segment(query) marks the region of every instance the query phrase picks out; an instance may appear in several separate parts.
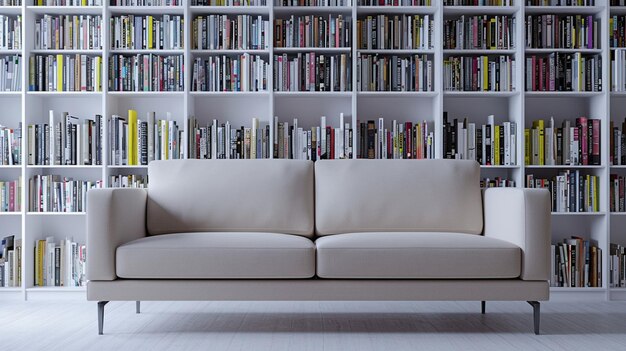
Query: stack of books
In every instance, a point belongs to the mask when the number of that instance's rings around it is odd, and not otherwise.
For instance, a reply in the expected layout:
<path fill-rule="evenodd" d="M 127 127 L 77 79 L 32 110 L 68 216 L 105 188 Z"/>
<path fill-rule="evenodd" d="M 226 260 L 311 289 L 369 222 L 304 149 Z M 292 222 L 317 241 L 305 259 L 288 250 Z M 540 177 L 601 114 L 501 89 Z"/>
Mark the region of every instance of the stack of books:
<path fill-rule="evenodd" d="M 57 243 L 53 237 L 48 237 L 44 240 L 37 240 L 35 243 L 35 256 L 34 260 L 35 268 L 35 276 L 34 285 L 38 287 L 54 286 L 73 287 L 84 286 L 86 283 L 85 269 L 86 257 L 86 246 L 83 244 L 79 244 L 70 239 L 64 239 Z"/>

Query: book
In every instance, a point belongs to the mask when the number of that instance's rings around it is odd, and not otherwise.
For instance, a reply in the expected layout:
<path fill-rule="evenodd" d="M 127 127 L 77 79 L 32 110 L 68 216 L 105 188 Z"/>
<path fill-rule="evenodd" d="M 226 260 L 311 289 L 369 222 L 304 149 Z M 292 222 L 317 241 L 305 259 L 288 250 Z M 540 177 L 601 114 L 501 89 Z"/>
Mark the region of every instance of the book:
<path fill-rule="evenodd" d="M 17 92 L 21 91 L 22 83 L 21 84 L 22 74 L 22 63 L 23 61 L 21 55 L 9 55 L 0 57 L 0 91 L 8 91 Z"/>
<path fill-rule="evenodd" d="M 22 16 L 20 15 L 12 16 L 0 14 L 0 25 L 3 29 L 0 33 L 0 50 L 21 50 L 22 46 Z"/>

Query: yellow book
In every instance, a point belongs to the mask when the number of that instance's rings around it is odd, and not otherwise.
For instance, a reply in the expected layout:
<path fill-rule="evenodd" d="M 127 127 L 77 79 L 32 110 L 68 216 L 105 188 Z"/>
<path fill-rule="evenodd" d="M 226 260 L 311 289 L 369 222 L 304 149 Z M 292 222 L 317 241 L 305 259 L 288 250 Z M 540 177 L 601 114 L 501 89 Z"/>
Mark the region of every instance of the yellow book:
<path fill-rule="evenodd" d="M 148 49 L 153 49 L 152 40 L 153 42 L 153 16 L 147 16 L 148 35 Z"/>
<path fill-rule="evenodd" d="M 165 120 L 161 120 L 161 141 L 162 159 L 167 160 L 169 156 L 168 153 L 168 142 L 169 138 L 168 131 L 168 122 Z"/>
<path fill-rule="evenodd" d="M 95 57 L 95 70 L 96 68 L 95 77 L 95 86 L 94 90 L 97 91 L 101 91 L 101 75 L 102 63 L 101 58 L 102 57 L 99 56 Z"/>
<path fill-rule="evenodd" d="M 128 138 L 127 145 L 128 165 L 137 165 L 137 111 L 133 110 L 128 110 Z"/>
<path fill-rule="evenodd" d="M 488 75 L 489 67 L 489 61 L 487 56 L 483 56 L 482 58 L 483 62 L 482 68 L 483 74 L 483 91 L 488 91 L 489 87 L 489 73 Z"/>
<path fill-rule="evenodd" d="M 45 252 L 46 240 L 38 240 L 36 248 L 37 252 L 37 262 L 36 271 L 37 277 L 36 281 L 38 286 L 44 286 L 44 256 Z"/>
<path fill-rule="evenodd" d="M 545 165 L 544 145 L 545 141 L 544 122 L 543 120 L 537 120 L 533 122 L 533 129 L 537 129 L 538 130 L 539 138 L 538 142 L 539 156 L 539 165 Z"/>
<path fill-rule="evenodd" d="M 495 124 L 494 129 L 493 140 L 494 146 L 493 165 L 500 165 L 500 140 L 501 126 Z"/>
<path fill-rule="evenodd" d="M 531 143 L 530 142 L 530 130 L 528 129 L 524 129 L 524 140 L 525 150 L 524 159 L 525 165 L 529 165 L 530 163 L 530 154 L 531 156 L 530 147 Z"/>
<path fill-rule="evenodd" d="M 598 178 L 597 176 L 593 176 L 593 181 L 594 185 L 593 189 L 594 197 L 593 195 L 594 205 L 594 211 L 598 212 L 599 210 L 599 193 L 598 182 Z"/>
<path fill-rule="evenodd" d="M 57 63 L 56 61 L 57 67 L 57 85 L 56 90 L 59 91 L 63 91 L 63 55 L 61 54 L 57 54 Z"/>
<path fill-rule="evenodd" d="M 490 45 L 490 49 L 492 49 L 493 50 L 499 48 L 497 47 L 498 43 L 498 38 L 496 37 L 494 41 L 492 37 L 493 36 L 497 35 L 489 30 L 487 30 L 488 40 L 487 38 L 489 45 L 493 40 L 494 45 Z M 491 24 L 490 28 L 496 28 L 497 26 L 496 22 L 497 22 L 495 17 L 490 20 Z"/>

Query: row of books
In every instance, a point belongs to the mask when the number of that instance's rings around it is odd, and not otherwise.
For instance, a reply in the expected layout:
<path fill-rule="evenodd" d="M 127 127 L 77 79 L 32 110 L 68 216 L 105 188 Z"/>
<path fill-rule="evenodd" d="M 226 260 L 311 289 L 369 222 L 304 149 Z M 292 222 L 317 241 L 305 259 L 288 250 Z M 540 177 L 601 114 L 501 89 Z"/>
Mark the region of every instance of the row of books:
<path fill-rule="evenodd" d="M 497 166 L 504 165 L 508 166 L 517 164 L 517 123 L 506 121 L 499 125 L 495 123 L 495 116 L 490 114 L 487 118 L 487 123 L 479 127 L 474 123 L 468 122 L 467 117 L 462 120 L 456 118 L 449 122 L 447 112 L 444 111 L 443 124 L 443 143 L 444 157 L 448 159 L 464 159 L 475 160 L 482 165 L 493 165 Z"/>
<path fill-rule="evenodd" d="M 500 177 L 496 177 L 492 179 L 490 178 L 482 178 L 480 182 L 480 187 L 483 188 L 505 187 L 515 187 L 515 181 L 513 180 Z"/>
<path fill-rule="evenodd" d="M 192 91 L 268 91 L 268 81 L 267 77 L 269 69 L 269 62 L 260 55 L 252 55 L 245 53 L 234 57 L 224 55 L 220 56 L 211 56 L 207 58 L 203 58 L 199 57 L 194 60 L 193 65 L 191 87 Z"/>
<path fill-rule="evenodd" d="M 82 212 L 86 211 L 86 195 L 88 190 L 94 188 L 104 188 L 102 181 L 84 181 L 76 180 L 58 175 L 36 175 L 29 179 L 29 192 L 28 207 L 30 212 Z"/>
<path fill-rule="evenodd" d="M 191 0 L 191 6 L 266 6 L 267 4 L 266 0 Z"/>
<path fill-rule="evenodd" d="M 21 287 L 22 279 L 22 242 L 20 238 L 15 238 L 15 235 L 10 235 L 3 238 L 0 242 L 0 287 Z"/>
<path fill-rule="evenodd" d="M 100 49 L 103 47 L 102 30 L 103 32 L 102 20 L 102 16 L 82 15 L 50 15 L 46 14 L 42 17 L 35 19 L 35 49 L 61 49 L 66 50 L 77 49 L 81 50 Z"/>
<path fill-rule="evenodd" d="M 148 176 L 132 174 L 130 175 L 114 175 L 110 176 L 109 181 L 109 187 L 118 188 L 147 188 L 148 184 Z"/>
<path fill-rule="evenodd" d="M 20 14 L 15 17 L 0 14 L 0 28 L 3 28 L 0 31 L 0 50 L 17 50 L 21 49 L 22 45 L 21 46 L 22 41 L 21 37 L 22 33 L 22 18 Z"/>
<path fill-rule="evenodd" d="M 601 165 L 601 150 L 600 146 L 601 134 L 601 119 L 576 118 L 574 122 L 565 119 L 560 127 L 556 127 L 553 117 L 546 123 L 542 120 L 533 120 L 532 127 L 524 130 L 525 144 L 525 160 L 527 165 Z"/>
<path fill-rule="evenodd" d="M 596 242 L 592 241 L 576 236 L 572 236 L 571 239 L 564 239 L 562 243 L 558 243 L 551 245 L 551 269 L 550 286 L 555 287 L 602 287 L 602 251 Z"/>
<path fill-rule="evenodd" d="M 64 111 L 60 117 L 53 110 L 49 110 L 49 123 L 33 124 L 28 126 L 28 165 L 103 165 L 102 153 L 103 145 L 104 126 L 102 116 L 97 114 L 93 119 L 80 119 Z"/>
<path fill-rule="evenodd" d="M 433 48 L 434 18 L 430 15 L 410 15 L 404 14 L 391 16 L 380 14 L 381 15 L 368 16 L 357 20 L 357 49 L 380 50 L 389 49 L 396 50 L 419 49 L 429 49 Z"/>
<path fill-rule="evenodd" d="M 357 121 L 356 140 L 357 154 L 357 158 L 370 159 L 433 159 L 435 156 L 435 147 L 434 132 L 428 125 L 426 121 L 419 123 L 391 121 L 391 125 L 387 127 L 383 118 L 377 120 Z"/>
<path fill-rule="evenodd" d="M 526 0 L 526 6 L 595 6 L 595 0 Z"/>
<path fill-rule="evenodd" d="M 0 125 L 0 165 L 21 165 L 21 141 L 22 137 L 21 128 L 21 121 L 18 128 L 10 128 Z"/>
<path fill-rule="evenodd" d="M 620 92 L 626 92 L 626 49 L 618 49 L 614 50 L 611 50 L 611 91 Z"/>
<path fill-rule="evenodd" d="M 477 16 L 469 16 L 463 15 L 458 18 L 445 20 L 443 29 L 444 49 L 512 49 L 515 45 L 515 38 L 516 18 L 509 16 L 489 16 L 485 15 Z"/>
<path fill-rule="evenodd" d="M 614 16 L 609 17 L 609 31 L 610 39 L 609 46 L 613 48 L 626 47 L 626 29 L 625 31 L 626 23 L 626 16 L 618 16 L 614 15 Z"/>
<path fill-rule="evenodd" d="M 515 0 L 444 0 L 444 6 L 512 6 L 514 1 Z"/>
<path fill-rule="evenodd" d="M 327 48 L 350 47 L 352 36 L 351 17 L 329 14 L 327 18 L 320 16 L 313 15 L 297 16 L 292 15 L 288 18 L 274 20 L 274 45 L 278 48 L 282 47 L 289 48 L 301 48 L 312 47 Z"/>
<path fill-rule="evenodd" d="M 547 56 L 539 56 L 533 55 L 526 58 L 526 91 L 578 91 L 597 92 L 602 91 L 602 57 L 599 55 L 584 55 L 579 52 L 573 54 L 565 53 L 552 53 Z"/>
<path fill-rule="evenodd" d="M 29 91 L 102 91 L 102 58 L 99 56 L 90 56 L 82 54 L 70 55 L 34 55 L 29 58 Z"/>
<path fill-rule="evenodd" d="M 110 91 L 184 91 L 184 59 L 183 55 L 174 55 L 164 56 L 152 54 L 138 54 L 133 56 L 121 55 L 112 55 L 109 59 L 109 70 L 108 78 Z"/>
<path fill-rule="evenodd" d="M 395 55 L 387 56 L 374 54 L 370 55 L 357 53 L 357 89 L 360 91 L 433 91 L 434 71 L 433 57 L 426 55 L 415 55 L 403 57 Z"/>
<path fill-rule="evenodd" d="M 34 6 L 103 6 L 103 1 L 101 0 L 34 0 Z"/>
<path fill-rule="evenodd" d="M 213 119 L 211 123 L 205 126 L 200 125 L 194 116 L 189 119 L 188 148 L 188 152 L 189 158 L 196 159 L 266 159 L 270 157 L 271 147 L 270 130 L 268 124 L 260 125 L 258 118 L 252 118 L 250 127 L 246 127 L 242 126 L 238 128 L 229 122 L 219 123 L 217 119 Z"/>
<path fill-rule="evenodd" d="M 595 20 L 592 15 L 558 15 L 547 14 L 543 15 L 528 15 L 526 21 L 526 48 L 555 48 L 578 49 L 589 49 L 600 48 L 601 39 L 600 34 L 599 20 Z"/>
<path fill-rule="evenodd" d="M 621 125 L 621 129 L 617 126 L 615 126 L 615 122 L 612 120 L 610 122 L 610 134 L 609 132 L 610 142 L 609 150 L 610 154 L 610 161 L 611 165 L 626 165 L 626 117 Z"/>
<path fill-rule="evenodd" d="M 494 56 L 485 56 L 462 56 L 458 57 L 452 56 L 444 58 L 443 67 L 444 78 L 443 85 L 445 91 L 514 91 L 516 84 L 515 80 L 516 62 L 514 58 L 506 55 Z"/>
<path fill-rule="evenodd" d="M 110 0 L 109 5 L 112 6 L 181 6 L 183 1 L 179 0 Z"/>
<path fill-rule="evenodd" d="M 609 274 L 608 279 L 610 288 L 621 288 L 626 287 L 626 249 L 623 245 L 611 243 L 609 249 Z"/>
<path fill-rule="evenodd" d="M 234 16 L 220 15 L 209 15 L 196 17 L 192 22 L 192 29 L 191 36 L 192 49 L 209 50 L 267 50 L 269 47 L 269 34 L 270 36 L 269 20 L 265 19 L 260 15 L 255 16 L 242 14 Z"/>
<path fill-rule="evenodd" d="M 339 127 L 337 128 L 327 125 L 326 116 L 320 117 L 320 126 L 316 126 L 309 128 L 302 127 L 298 122 L 298 118 L 294 118 L 291 125 L 287 122 L 279 122 L 278 117 L 274 117 L 274 127 L 276 131 L 274 137 L 274 157 L 288 159 L 302 159 L 315 161 L 321 159 L 344 159 L 352 157 L 353 147 L 353 131 L 349 123 L 345 122 L 343 113 L 341 112 L 338 123 Z"/>
<path fill-rule="evenodd" d="M 9 56 L 0 56 L 0 91 L 12 91 L 16 92 L 21 90 L 22 68 L 22 57 L 19 55 L 11 55 Z"/>
<path fill-rule="evenodd" d="M 351 60 L 349 54 L 330 55 L 311 52 L 299 53 L 295 56 L 281 55 L 274 55 L 274 66 L 273 79 L 274 91 L 348 91 L 352 90 Z"/>
<path fill-rule="evenodd" d="M 44 240 L 37 240 L 35 243 L 35 253 L 34 262 L 35 268 L 34 285 L 39 287 L 52 286 L 73 287 L 84 286 L 86 283 L 86 245 L 80 244 L 70 239 L 62 239 L 56 243 L 54 237 L 48 237 Z"/>
<path fill-rule="evenodd" d="M 115 114 L 108 119 L 110 161 L 111 165 L 146 165 L 153 160 L 183 159 L 183 147 L 182 143 L 184 136 L 183 130 L 179 130 L 178 124 L 172 120 L 172 115 L 168 112 L 165 119 L 157 119 L 156 112 L 147 112 L 145 120 L 139 119 L 135 110 L 129 110 L 127 118 Z"/>
<path fill-rule="evenodd" d="M 626 177 L 615 174 L 611 174 L 610 176 L 609 193 L 610 205 L 609 207 L 611 212 L 626 212 L 626 206 L 625 199 L 626 201 L 625 187 Z"/>
<path fill-rule="evenodd" d="M 280 7 L 285 6 L 352 6 L 352 0 L 274 0 L 274 6 Z M 415 1 L 423 1 L 425 0 L 412 0 Z M 265 0 L 260 0 L 263 1 L 265 4 Z M 358 1 L 364 1 L 360 0 Z M 426 1 L 431 1 L 427 0 Z"/>
<path fill-rule="evenodd" d="M 21 211 L 21 175 L 18 180 L 8 181 L 0 181 L 0 212 L 17 212 Z"/>
<path fill-rule="evenodd" d="M 599 177 L 592 175 L 584 175 L 578 170 L 564 170 L 550 179 L 541 178 L 537 178 L 532 174 L 526 174 L 526 188 L 546 188 L 551 192 L 552 208 L 552 212 L 597 212 L 600 210 L 599 201 Z"/>
<path fill-rule="evenodd" d="M 184 45 L 184 29 L 185 25 L 183 16 L 177 15 L 163 15 L 160 17 L 149 15 L 145 16 L 139 15 L 123 15 L 110 18 L 109 36 L 111 39 L 111 49 L 176 49 L 183 49 Z"/>

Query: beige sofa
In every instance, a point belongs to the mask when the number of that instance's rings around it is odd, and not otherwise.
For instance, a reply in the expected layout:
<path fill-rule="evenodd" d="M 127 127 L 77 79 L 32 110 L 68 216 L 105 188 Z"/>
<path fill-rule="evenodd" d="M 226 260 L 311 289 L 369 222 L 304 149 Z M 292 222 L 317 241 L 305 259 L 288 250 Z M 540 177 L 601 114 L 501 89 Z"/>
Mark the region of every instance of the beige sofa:
<path fill-rule="evenodd" d="M 288 160 L 179 160 L 152 162 L 149 167 L 149 190 L 131 189 L 96 189 L 88 192 L 87 231 L 88 260 L 87 269 L 87 298 L 98 302 L 99 332 L 103 329 L 104 305 L 109 301 L 135 301 L 148 300 L 467 300 L 482 301 L 483 314 L 487 300 L 529 301 L 533 307 L 535 332 L 539 332 L 539 302 L 549 298 L 550 199 L 547 190 L 508 188 L 488 189 L 483 193 L 479 187 L 480 168 L 476 162 L 453 160 L 349 160 L 316 162 Z"/>

